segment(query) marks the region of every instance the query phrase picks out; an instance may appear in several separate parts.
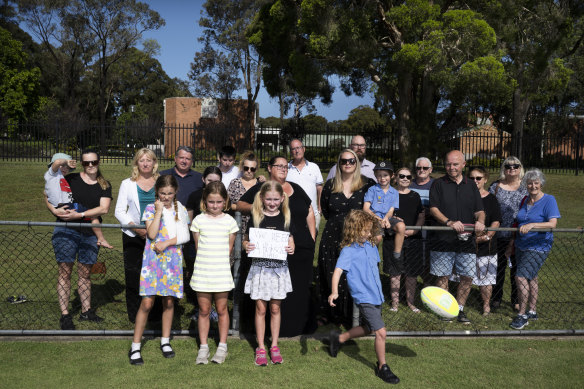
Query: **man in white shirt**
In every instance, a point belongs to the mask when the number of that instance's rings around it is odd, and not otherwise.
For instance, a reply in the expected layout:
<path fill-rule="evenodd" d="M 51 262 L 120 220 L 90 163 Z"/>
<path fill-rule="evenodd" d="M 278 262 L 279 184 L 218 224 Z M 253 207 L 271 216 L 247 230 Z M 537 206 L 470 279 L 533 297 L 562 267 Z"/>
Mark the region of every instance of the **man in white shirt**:
<path fill-rule="evenodd" d="M 323 187 L 323 181 L 322 174 L 317 164 L 308 161 L 304 158 L 305 148 L 302 142 L 298 139 L 293 139 L 289 145 L 292 158 L 288 165 L 288 171 L 286 181 L 292 182 L 300 185 L 310 198 L 316 221 L 316 227 L 318 232 L 321 217 L 320 198 Z"/>
<path fill-rule="evenodd" d="M 352 138 L 351 143 L 349 148 L 354 151 L 357 155 L 359 159 L 360 163 L 361 174 L 367 177 L 372 179 L 377 183 L 373 169 L 375 167 L 375 163 L 372 162 L 365 159 L 366 149 L 366 143 L 364 138 L 360 135 L 357 135 Z M 328 180 L 334 177 L 336 173 L 336 163 L 331 169 L 328 174 L 327 179 Z"/>

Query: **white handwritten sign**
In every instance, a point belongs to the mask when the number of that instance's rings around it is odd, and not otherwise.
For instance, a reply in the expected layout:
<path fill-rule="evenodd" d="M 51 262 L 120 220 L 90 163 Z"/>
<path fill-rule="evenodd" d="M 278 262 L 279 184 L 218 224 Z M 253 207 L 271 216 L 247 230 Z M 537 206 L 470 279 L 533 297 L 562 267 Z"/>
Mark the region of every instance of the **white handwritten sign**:
<path fill-rule="evenodd" d="M 254 250 L 248 253 L 248 257 L 263 258 L 278 260 L 286 260 L 287 254 L 285 248 L 288 244 L 289 232 L 277 230 L 258 228 L 250 228 L 249 233 L 249 241 L 255 245 Z"/>

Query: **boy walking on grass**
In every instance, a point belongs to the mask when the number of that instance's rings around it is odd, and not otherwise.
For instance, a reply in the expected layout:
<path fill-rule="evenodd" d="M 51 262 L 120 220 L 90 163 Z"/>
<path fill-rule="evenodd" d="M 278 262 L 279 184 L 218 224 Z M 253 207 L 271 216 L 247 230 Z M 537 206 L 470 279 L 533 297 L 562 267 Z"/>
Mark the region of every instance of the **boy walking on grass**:
<path fill-rule="evenodd" d="M 385 352 L 386 331 L 381 312 L 381 306 L 384 300 L 378 268 L 380 260 L 379 253 L 375 243 L 375 236 L 379 227 L 379 222 L 372 216 L 361 210 L 352 210 L 345 219 L 341 252 L 332 276 L 332 292 L 328 298 L 329 304 L 334 307 L 334 302 L 338 297 L 338 286 L 341 276 L 345 271 L 350 294 L 360 310 L 361 325 L 353 328 L 341 334 L 336 331 L 331 331 L 329 341 L 330 355 L 336 357 L 341 345 L 351 339 L 368 335 L 373 331 L 375 335 L 374 347 L 378 360 L 376 367 L 376 375 L 387 383 L 396 384 L 400 381 L 386 363 Z"/>

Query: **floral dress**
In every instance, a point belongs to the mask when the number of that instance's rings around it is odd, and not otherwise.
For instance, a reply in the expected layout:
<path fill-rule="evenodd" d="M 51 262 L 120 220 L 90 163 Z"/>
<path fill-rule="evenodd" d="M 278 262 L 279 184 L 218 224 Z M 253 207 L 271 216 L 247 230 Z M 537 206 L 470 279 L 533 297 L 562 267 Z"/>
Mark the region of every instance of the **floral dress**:
<path fill-rule="evenodd" d="M 165 221 L 166 217 L 175 217 L 174 207 L 166 214 L 164 211 L 160 228 L 155 240 L 150 240 L 147 236 L 145 247 L 140 277 L 140 285 L 139 294 L 142 296 L 172 296 L 178 298 L 183 298 L 183 255 L 181 247 L 174 245 L 170 246 L 161 254 L 157 254 L 153 248 L 156 241 L 165 241 L 170 239 L 168 230 Z M 153 220 L 155 212 L 154 204 L 150 204 L 146 207 L 141 221 L 146 221 Z M 185 208 L 179 202 L 178 207 L 179 212 L 184 212 L 185 221 L 189 218 Z"/>

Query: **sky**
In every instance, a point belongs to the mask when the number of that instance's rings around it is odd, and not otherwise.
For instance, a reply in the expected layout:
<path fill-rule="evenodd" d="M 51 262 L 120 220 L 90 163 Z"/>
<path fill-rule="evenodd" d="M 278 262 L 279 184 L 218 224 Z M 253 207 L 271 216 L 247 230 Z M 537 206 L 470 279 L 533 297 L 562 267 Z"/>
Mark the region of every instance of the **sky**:
<path fill-rule="evenodd" d="M 141 0 L 150 5 L 150 8 L 158 12 L 166 22 L 165 26 L 157 30 L 144 32 L 143 39 L 156 39 L 161 47 L 160 53 L 157 58 L 165 71 L 171 77 L 175 77 L 186 80 L 195 52 L 201 51 L 202 47 L 196 38 L 202 36 L 202 31 L 198 24 L 201 14 L 203 0 Z M 318 100 L 314 101 L 317 110 L 316 114 L 325 117 L 328 121 L 345 120 L 352 109 L 360 105 L 372 106 L 373 102 L 373 96 L 360 97 L 356 96 L 345 96 L 338 87 L 333 97 L 333 102 L 328 106 L 322 105 Z M 265 118 L 271 116 L 279 117 L 279 108 L 276 100 L 270 98 L 266 91 L 262 88 L 258 97 L 260 117 Z M 235 96 L 242 97 L 245 96 L 242 90 Z"/>

